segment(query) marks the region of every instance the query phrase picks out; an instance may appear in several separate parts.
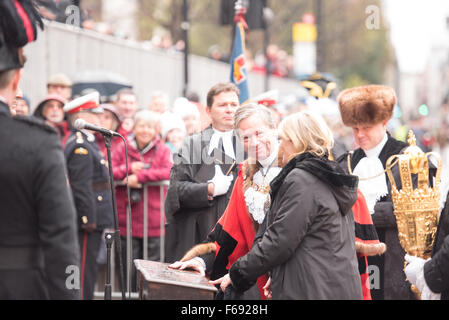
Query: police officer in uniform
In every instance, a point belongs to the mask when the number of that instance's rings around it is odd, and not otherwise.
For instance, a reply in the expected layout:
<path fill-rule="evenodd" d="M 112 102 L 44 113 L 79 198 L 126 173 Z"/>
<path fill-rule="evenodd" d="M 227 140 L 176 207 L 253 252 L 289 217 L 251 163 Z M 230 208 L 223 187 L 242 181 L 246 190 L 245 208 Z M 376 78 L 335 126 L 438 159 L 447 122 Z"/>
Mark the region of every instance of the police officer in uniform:
<path fill-rule="evenodd" d="M 75 210 L 67 183 L 64 158 L 61 143 L 56 131 L 40 120 L 29 117 L 12 117 L 9 108 L 16 94 L 24 61 L 21 47 L 36 39 L 37 28 L 36 24 L 43 24 L 30 1 L 1 0 L 0 5 L 0 299 L 79 299 L 79 248 L 76 235 L 75 220 Z"/>
<path fill-rule="evenodd" d="M 81 252 L 81 299 L 88 300 L 93 299 L 94 292 L 97 275 L 97 264 L 96 260 L 102 243 L 101 238 L 104 229 L 113 227 L 112 195 L 109 182 L 109 174 L 107 163 L 97 145 L 94 134 L 90 131 L 84 129 L 80 130 L 74 130 L 67 140 L 65 147 L 65 154 L 69 179 L 77 212 L 79 229 L 79 241 Z M 104 111 L 99 105 L 99 92 L 92 92 L 68 103 L 63 107 L 73 125 L 75 119 L 82 119 L 89 123 L 99 125 L 99 118 L 98 114 Z"/>

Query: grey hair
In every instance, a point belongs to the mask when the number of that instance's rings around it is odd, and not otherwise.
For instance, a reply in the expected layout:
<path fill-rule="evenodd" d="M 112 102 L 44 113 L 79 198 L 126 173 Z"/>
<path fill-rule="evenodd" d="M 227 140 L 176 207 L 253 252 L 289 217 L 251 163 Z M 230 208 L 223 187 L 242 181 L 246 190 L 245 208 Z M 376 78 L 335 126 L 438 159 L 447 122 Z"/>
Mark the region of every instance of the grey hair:
<path fill-rule="evenodd" d="M 160 116 L 158 113 L 148 110 L 141 110 L 137 112 L 134 117 L 134 124 L 136 124 L 141 121 L 148 123 L 157 124 L 160 122 Z"/>
<path fill-rule="evenodd" d="M 234 119 L 234 128 L 237 129 L 240 122 L 246 119 L 255 114 L 257 114 L 265 124 L 272 129 L 276 129 L 276 124 L 274 120 L 271 115 L 271 113 L 267 107 L 254 103 L 246 103 L 238 108 L 235 114 Z"/>

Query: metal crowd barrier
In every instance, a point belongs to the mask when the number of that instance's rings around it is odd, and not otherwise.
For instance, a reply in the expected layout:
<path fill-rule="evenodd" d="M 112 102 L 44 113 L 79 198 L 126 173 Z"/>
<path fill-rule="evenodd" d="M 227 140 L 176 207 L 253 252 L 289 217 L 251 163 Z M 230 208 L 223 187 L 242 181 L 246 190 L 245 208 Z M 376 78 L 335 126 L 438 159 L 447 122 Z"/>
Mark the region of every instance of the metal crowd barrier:
<path fill-rule="evenodd" d="M 164 188 L 169 186 L 169 180 L 162 180 L 164 181 L 153 182 L 149 182 L 142 185 L 143 191 L 144 210 L 143 215 L 143 259 L 147 261 L 148 255 L 148 187 L 159 186 L 160 190 L 160 262 L 165 262 L 165 213 L 164 209 L 165 195 Z M 127 208 L 126 235 L 121 234 L 122 237 L 126 236 L 126 261 L 123 261 L 123 265 L 125 270 L 126 296 L 129 299 L 138 299 L 138 292 L 131 292 L 131 269 L 134 268 L 132 258 L 131 246 L 132 236 L 132 232 L 131 227 L 132 223 L 131 218 L 131 214 Z M 112 296 L 113 299 L 121 299 L 121 293 L 119 285 L 119 280 L 115 260 L 115 250 L 112 250 L 111 267 L 112 271 L 111 274 Z M 103 270 L 99 269 L 99 275 L 97 279 L 96 288 L 94 295 L 95 299 L 103 299 L 104 297 L 105 278 L 101 275 L 106 272 L 106 264 Z M 114 186 L 123 186 L 122 181 L 116 181 Z"/>

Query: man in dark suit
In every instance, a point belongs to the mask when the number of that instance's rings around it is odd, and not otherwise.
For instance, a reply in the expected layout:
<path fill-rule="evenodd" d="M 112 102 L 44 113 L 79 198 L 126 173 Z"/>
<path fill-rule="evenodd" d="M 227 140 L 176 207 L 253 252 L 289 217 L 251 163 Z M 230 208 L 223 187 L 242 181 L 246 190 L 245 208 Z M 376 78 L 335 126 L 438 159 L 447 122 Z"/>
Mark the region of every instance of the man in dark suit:
<path fill-rule="evenodd" d="M 0 170 L 0 299 L 79 299 L 79 251 L 75 227 L 75 211 L 67 184 L 64 158 L 60 141 L 56 131 L 40 120 L 27 117 L 11 117 L 9 106 L 15 98 L 22 68 L 25 60 L 22 54 L 22 47 L 36 38 L 36 24 L 41 22 L 30 1 L 15 2 L 11 0 L 0 1 Z"/>
<path fill-rule="evenodd" d="M 167 221 L 166 262 L 173 262 L 182 258 L 185 252 L 197 244 L 205 240 L 208 234 L 225 210 L 231 194 L 234 182 L 237 176 L 237 166 L 226 176 L 234 160 L 237 165 L 244 160 L 244 150 L 234 130 L 234 114 L 239 105 L 239 90 L 233 83 L 219 83 L 210 89 L 207 96 L 207 111 L 212 120 L 212 126 L 198 134 L 188 137 L 178 152 L 174 156 L 174 165 L 171 172 L 170 183 L 165 203 Z M 214 164 L 214 150 L 218 150 L 228 161 L 223 165 L 219 162 Z"/>
<path fill-rule="evenodd" d="M 93 299 L 94 290 L 97 277 L 97 264 L 96 260 L 100 249 L 102 233 L 104 229 L 113 227 L 113 219 L 112 196 L 109 183 L 109 173 L 107 163 L 97 145 L 94 134 L 87 130 L 74 130 L 67 140 L 65 147 L 65 155 L 67 164 L 68 174 L 78 218 L 79 234 L 79 241 L 81 252 L 81 299 L 88 300 Z M 72 123 L 79 118 L 96 125 L 100 125 L 98 114 L 104 111 L 99 106 L 99 92 L 93 92 L 65 104 L 64 111 L 68 113 L 69 118 Z"/>

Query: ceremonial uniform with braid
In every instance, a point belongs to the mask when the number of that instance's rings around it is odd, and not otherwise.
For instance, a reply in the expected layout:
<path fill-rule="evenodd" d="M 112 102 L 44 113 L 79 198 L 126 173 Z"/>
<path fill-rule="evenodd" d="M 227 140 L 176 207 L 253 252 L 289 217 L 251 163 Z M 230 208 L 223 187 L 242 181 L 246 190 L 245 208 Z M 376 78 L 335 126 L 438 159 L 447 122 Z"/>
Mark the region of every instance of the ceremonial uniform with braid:
<path fill-rule="evenodd" d="M 12 117 L 7 102 L 15 96 L 20 74 L 18 70 L 24 66 L 25 58 L 22 53 L 22 48 L 37 38 L 37 26 L 43 27 L 43 23 L 31 0 L 1 0 L 0 5 L 0 77 L 2 81 L 0 88 L 0 105 L 0 193 L 0 299 L 38 300 L 47 299 L 79 299 L 79 248 L 76 240 L 75 219 L 75 212 L 67 184 L 65 165 L 61 144 L 57 132 L 40 120 L 29 117 Z"/>
<path fill-rule="evenodd" d="M 8 106 L 0 101 L 0 136 L 4 139 L 0 144 L 0 299 L 79 299 L 79 291 L 76 287 L 76 280 L 67 282 L 74 286 L 68 287 L 66 281 L 71 274 L 65 272 L 69 266 L 74 272 L 73 277 L 79 275 L 79 252 L 75 227 L 75 211 L 67 183 L 64 159 L 60 140 L 55 130 L 39 120 L 28 117 L 11 117 Z"/>
<path fill-rule="evenodd" d="M 81 269 L 82 299 L 92 299 L 97 276 L 97 264 L 96 260 L 100 249 L 101 241 L 101 236 L 104 229 L 113 227 L 112 195 L 109 183 L 109 173 L 106 165 L 107 163 L 97 145 L 93 134 L 89 134 L 88 132 L 74 131 L 67 141 L 65 148 L 65 155 L 67 163 L 68 174 L 76 208 L 79 230 L 79 241 L 81 252 Z M 95 224 L 96 229 L 88 232 L 81 227 L 88 224 Z"/>

